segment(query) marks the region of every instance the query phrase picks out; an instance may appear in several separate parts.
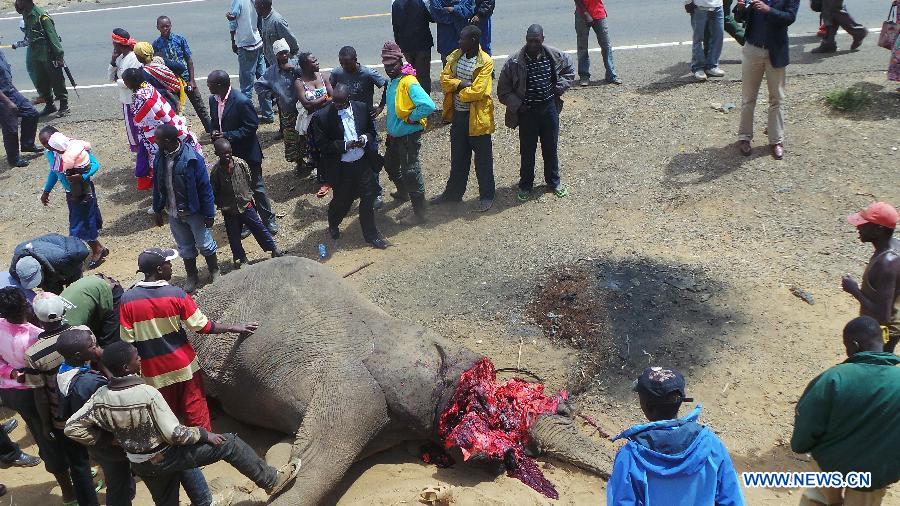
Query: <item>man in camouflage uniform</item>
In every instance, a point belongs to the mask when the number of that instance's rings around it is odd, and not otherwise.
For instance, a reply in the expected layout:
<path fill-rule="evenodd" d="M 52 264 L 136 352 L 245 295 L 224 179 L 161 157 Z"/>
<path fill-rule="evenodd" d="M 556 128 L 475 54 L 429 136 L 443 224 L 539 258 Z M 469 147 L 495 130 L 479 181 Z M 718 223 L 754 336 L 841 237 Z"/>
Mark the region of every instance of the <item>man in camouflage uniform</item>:
<path fill-rule="evenodd" d="M 29 62 L 35 73 L 37 90 L 46 104 L 40 116 L 46 116 L 58 111 L 58 118 L 69 114 L 68 98 L 63 71 L 64 61 L 64 52 L 61 44 L 61 40 L 56 31 L 54 22 L 42 8 L 35 6 L 33 0 L 15 0 L 16 11 L 22 15 L 25 25 L 25 36 L 29 43 L 31 61 Z M 54 103 L 54 95 L 60 101 L 58 110 Z"/>

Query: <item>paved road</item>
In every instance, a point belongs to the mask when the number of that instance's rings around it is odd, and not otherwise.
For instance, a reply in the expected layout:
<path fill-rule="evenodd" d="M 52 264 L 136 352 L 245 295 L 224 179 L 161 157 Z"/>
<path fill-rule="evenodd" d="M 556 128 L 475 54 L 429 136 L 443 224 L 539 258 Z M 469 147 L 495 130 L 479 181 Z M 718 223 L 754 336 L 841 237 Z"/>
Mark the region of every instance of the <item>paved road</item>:
<path fill-rule="evenodd" d="M 191 44 L 198 76 L 206 76 L 212 69 L 222 68 L 236 74 L 237 60 L 231 50 L 225 13 L 230 3 L 226 0 L 152 0 L 147 5 L 135 0 L 129 3 L 80 4 L 76 7 L 54 12 L 54 19 L 63 38 L 68 62 L 81 86 L 100 85 L 106 82 L 106 69 L 111 51 L 109 34 L 115 26 L 125 27 L 137 40 L 151 40 L 156 37 L 155 18 L 162 13 L 172 17 L 175 31 L 186 36 Z M 287 18 L 301 42 L 301 46 L 317 54 L 324 67 L 335 65 L 337 49 L 346 44 L 355 45 L 363 63 L 380 63 L 380 48 L 384 40 L 392 37 L 390 16 L 353 17 L 387 13 L 389 1 L 359 2 L 348 0 L 278 0 L 275 7 Z M 687 17 L 678 0 L 607 0 L 612 40 L 615 46 L 683 41 L 691 37 Z M 525 27 L 534 22 L 544 24 L 547 43 L 565 49 L 574 49 L 573 7 L 570 1 L 499 0 L 495 15 L 493 33 L 495 54 L 508 54 L 521 47 Z M 889 4 L 888 0 L 852 0 L 850 4 L 851 12 L 866 26 L 878 28 Z M 21 89 L 33 88 L 24 69 L 24 51 L 3 50 L 14 69 L 16 85 Z M 0 15 L 0 33 L 7 44 L 20 38 L 17 15 L 12 12 Z M 792 29 L 793 33 L 814 31 L 818 25 L 817 15 L 808 9 L 804 0 L 800 17 Z M 81 103 L 93 109 L 112 96 L 110 89 L 84 89 Z M 689 49 L 679 48 L 685 60 L 689 59 Z M 622 69 L 623 78 L 629 80 L 629 69 Z"/>

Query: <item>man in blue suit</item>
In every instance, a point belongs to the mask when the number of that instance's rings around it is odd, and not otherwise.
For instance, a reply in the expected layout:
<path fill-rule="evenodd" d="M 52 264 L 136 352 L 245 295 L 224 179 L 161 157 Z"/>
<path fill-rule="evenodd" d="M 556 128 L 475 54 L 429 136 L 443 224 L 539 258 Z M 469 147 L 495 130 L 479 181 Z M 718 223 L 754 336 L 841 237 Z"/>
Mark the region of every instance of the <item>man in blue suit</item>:
<path fill-rule="evenodd" d="M 745 36 L 746 40 L 742 57 L 742 106 L 738 136 L 738 145 L 742 154 L 746 156 L 751 154 L 751 142 L 753 135 L 753 117 L 760 86 L 764 74 L 768 85 L 768 138 L 773 159 L 782 160 L 784 153 L 784 126 L 783 107 L 786 79 L 786 67 L 789 63 L 788 28 L 796 19 L 800 0 L 738 0 L 734 13 L 736 22 L 746 23 Z"/>
<path fill-rule="evenodd" d="M 208 75 L 207 84 L 211 95 L 209 101 L 211 116 L 212 139 L 225 138 L 230 142 L 234 155 L 246 161 L 250 169 L 251 185 L 256 209 L 271 234 L 275 235 L 278 230 L 274 213 L 266 193 L 262 173 L 262 150 L 257 135 L 259 119 L 251 101 L 241 93 L 233 93 L 229 75 L 224 70 L 216 70 Z"/>

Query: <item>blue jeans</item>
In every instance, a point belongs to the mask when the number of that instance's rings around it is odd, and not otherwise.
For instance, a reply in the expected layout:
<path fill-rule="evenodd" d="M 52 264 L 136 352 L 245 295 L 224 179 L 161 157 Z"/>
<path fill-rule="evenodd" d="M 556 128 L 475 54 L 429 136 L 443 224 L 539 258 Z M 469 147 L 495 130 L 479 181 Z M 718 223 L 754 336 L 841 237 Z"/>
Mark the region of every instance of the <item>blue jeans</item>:
<path fill-rule="evenodd" d="M 590 78 L 590 60 L 588 50 L 588 38 L 590 33 L 590 29 L 593 28 L 600 46 L 606 72 L 605 79 L 608 82 L 618 79 L 613 61 L 613 51 L 608 32 L 608 28 L 607 19 L 595 20 L 593 24 L 589 26 L 586 22 L 583 16 L 576 13 L 575 18 L 575 24 L 577 44 L 578 72 L 580 78 Z"/>
<path fill-rule="evenodd" d="M 199 214 L 191 214 L 183 217 L 173 216 L 169 216 L 169 220 L 170 228 L 180 256 L 185 259 L 192 259 L 197 257 L 197 253 L 198 247 L 202 256 L 209 256 L 215 254 L 217 249 L 217 244 L 213 238 L 210 229 L 206 228 L 205 223 L 205 218 Z"/>
<path fill-rule="evenodd" d="M 722 7 L 718 7 L 711 10 L 707 10 L 696 7 L 691 17 L 693 31 L 691 72 L 695 72 L 718 67 L 723 44 L 724 30 L 724 12 Z M 703 45 L 705 35 L 708 31 L 708 46 L 705 52 Z"/>
<path fill-rule="evenodd" d="M 238 48 L 239 76 L 239 82 L 241 91 L 246 97 L 252 101 L 252 95 L 255 81 L 265 72 L 265 65 L 262 47 L 255 50 L 249 50 L 242 48 Z M 265 97 L 258 94 L 261 117 L 265 119 L 273 119 L 274 117 L 271 101 Z"/>
<path fill-rule="evenodd" d="M 532 105 L 529 111 L 519 113 L 520 167 L 520 179 L 519 186 L 520 190 L 530 192 L 533 188 L 535 176 L 535 158 L 538 140 L 540 140 L 542 156 L 544 164 L 544 176 L 547 186 L 554 190 L 560 186 L 560 177 L 558 153 L 559 119 L 559 114 L 554 98 L 543 104 Z"/>

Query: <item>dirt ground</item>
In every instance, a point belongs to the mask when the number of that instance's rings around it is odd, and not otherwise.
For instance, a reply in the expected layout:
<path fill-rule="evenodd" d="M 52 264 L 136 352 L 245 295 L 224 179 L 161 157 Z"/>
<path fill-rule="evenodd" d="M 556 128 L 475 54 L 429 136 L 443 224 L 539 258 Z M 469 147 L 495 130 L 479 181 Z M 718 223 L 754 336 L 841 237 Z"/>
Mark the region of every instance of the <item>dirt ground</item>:
<path fill-rule="evenodd" d="M 296 180 L 269 125 L 262 127 L 266 182 L 280 219 L 279 243 L 291 254 L 315 258 L 317 244 L 324 243 L 332 256 L 326 263 L 342 274 L 366 262 L 375 262 L 349 278 L 367 296 L 396 316 L 417 321 L 492 357 L 497 367 L 522 367 L 544 377 L 551 388 L 574 386 L 581 409 L 612 435 L 643 419 L 629 385 L 648 363 L 678 366 L 687 376 L 689 392 L 704 408 L 701 420 L 716 431 L 730 450 L 739 470 L 808 470 L 808 458 L 789 451 L 794 405 L 809 379 L 842 359 L 840 328 L 857 311 L 853 300 L 839 289 L 842 274 L 860 275 L 869 253 L 844 217 L 876 198 L 900 203 L 898 121 L 900 97 L 878 72 L 791 77 L 785 160 L 773 161 L 765 147 L 756 147 L 751 157 L 741 157 L 732 143 L 739 111 L 719 112 L 716 105 L 740 102 L 740 82 L 725 81 L 694 85 L 674 80 L 638 87 L 594 87 L 570 92 L 562 117 L 561 170 L 572 196 L 561 200 L 548 193 L 521 205 L 514 200 L 519 164 L 516 133 L 500 126 L 494 137 L 497 201 L 489 213 L 474 213 L 474 177 L 465 203 L 433 209 L 429 226 L 405 229 L 395 223 L 410 207 L 390 203 L 376 220 L 394 247 L 378 252 L 364 245 L 354 211 L 344 224 L 344 237 L 336 242 L 325 238 L 326 200 L 316 199 L 312 182 Z M 546 504 L 550 502 L 514 480 L 463 464 L 444 470 L 419 462 L 415 443 L 379 454 L 355 465 L 331 500 L 337 504 L 415 504 L 426 487 L 443 485 L 455 504 Z M 58 125 L 66 133 L 91 140 L 104 167 L 95 179 L 105 222 L 102 240 L 112 253 L 100 270 L 129 284 L 135 277 L 136 254 L 145 247 L 172 245 L 169 229 L 149 227 L 149 194 L 136 192 L 121 122 L 80 122 L 73 118 Z M 39 159 L 23 170 L 0 166 L 0 251 L 11 251 L 17 242 L 47 232 L 67 232 L 63 194 L 54 191 L 49 208 L 42 207 L 37 197 L 48 167 Z M 0 478 L 11 490 L 0 504 L 30 505 L 59 501 L 59 489 L 40 468 L 3 470 Z M 545 470 L 562 495 L 557 504 L 602 504 L 606 485 L 598 478 L 552 461 Z M 425 138 L 422 156 L 429 195 L 441 190 L 448 171 L 449 131 L 437 126 Z M 827 90 L 854 85 L 870 90 L 875 101 L 858 113 L 832 113 L 822 99 Z M 262 496 L 233 493 L 228 485 L 246 483 L 227 466 L 219 464 L 204 469 L 225 502 L 251 503 Z M 218 431 L 237 431 L 263 454 L 281 438 L 218 416 L 212 424 Z M 797 504 L 797 490 L 746 490 L 750 505 Z M 214 229 L 223 263 L 231 258 L 221 224 Z M 30 437 L 21 426 L 12 437 L 33 453 Z M 266 256 L 248 239 L 250 258 L 261 262 Z M 812 294 L 812 305 L 791 294 L 792 287 Z M 762 105 L 757 112 L 757 140 L 763 139 Z M 893 490 L 884 504 L 900 505 L 900 492 Z M 146 490 L 140 485 L 138 504 L 149 504 Z M 176 265 L 176 284 L 184 272 Z"/>

